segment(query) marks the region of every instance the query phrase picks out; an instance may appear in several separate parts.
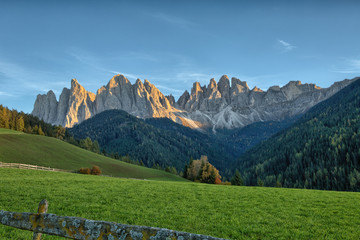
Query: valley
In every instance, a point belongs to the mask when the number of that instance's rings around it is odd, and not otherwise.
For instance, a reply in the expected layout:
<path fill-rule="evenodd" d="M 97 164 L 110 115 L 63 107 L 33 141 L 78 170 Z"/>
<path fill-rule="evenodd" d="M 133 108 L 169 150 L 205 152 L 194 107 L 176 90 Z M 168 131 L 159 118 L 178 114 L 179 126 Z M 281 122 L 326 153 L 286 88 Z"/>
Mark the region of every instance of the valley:
<path fill-rule="evenodd" d="M 0 240 L 51 239 L 122 240 L 352 240 L 360 238 L 360 31 L 360 1 L 282 1 L 212 1 L 200 0 L 165 1 L 83 1 L 5 1 L 0 6 Z"/>

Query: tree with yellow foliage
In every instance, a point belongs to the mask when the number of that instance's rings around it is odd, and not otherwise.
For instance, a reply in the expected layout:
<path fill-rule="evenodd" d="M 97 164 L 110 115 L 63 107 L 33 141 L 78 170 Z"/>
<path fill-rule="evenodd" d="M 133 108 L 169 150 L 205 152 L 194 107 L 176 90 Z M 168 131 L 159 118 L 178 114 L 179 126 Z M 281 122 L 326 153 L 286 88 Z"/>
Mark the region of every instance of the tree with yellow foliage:
<path fill-rule="evenodd" d="M 198 160 L 191 160 L 186 170 L 186 175 L 185 175 L 187 179 L 198 182 L 214 184 L 220 184 L 221 182 L 221 177 L 218 170 L 211 164 L 209 162 L 207 156 L 200 156 L 202 157 Z"/>

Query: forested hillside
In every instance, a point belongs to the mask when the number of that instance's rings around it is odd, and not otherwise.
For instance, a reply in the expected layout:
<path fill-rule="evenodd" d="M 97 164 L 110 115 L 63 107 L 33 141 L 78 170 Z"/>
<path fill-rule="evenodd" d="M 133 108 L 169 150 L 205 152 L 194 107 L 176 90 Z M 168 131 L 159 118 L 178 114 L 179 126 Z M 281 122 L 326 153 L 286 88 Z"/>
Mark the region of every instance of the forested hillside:
<path fill-rule="evenodd" d="M 246 185 L 257 185 L 336 190 L 345 190 L 360 191 L 360 79 L 353 83 L 330 98 L 312 108 L 289 129 L 274 136 L 245 153 L 233 167 L 240 169 Z"/>
<path fill-rule="evenodd" d="M 213 164 L 218 168 L 225 169 L 227 163 L 231 162 L 234 157 L 229 153 L 227 153 L 224 147 L 218 144 L 209 136 L 174 123 L 164 123 L 165 119 L 153 120 L 145 121 L 135 117 L 121 110 L 108 110 L 96 115 L 69 130 L 77 138 L 84 138 L 88 137 L 99 142 L 100 146 L 108 153 L 115 153 L 119 155 L 128 155 L 133 159 L 143 163 L 145 166 L 152 167 L 158 165 L 162 168 L 169 167 L 175 167 L 178 171 L 182 171 L 184 167 L 189 161 L 191 157 L 198 158 L 202 155 L 208 156 L 209 162 Z M 175 131 L 167 128 L 175 128 Z M 151 124 L 146 123 L 150 121 Z"/>
<path fill-rule="evenodd" d="M 54 126 L 50 124 L 46 123 L 38 118 L 33 116 L 29 114 L 25 114 L 24 112 L 19 112 L 16 110 L 11 110 L 4 106 L 0 104 L 0 128 L 10 129 L 27 133 L 49 136 L 59 138 L 64 138 L 66 133 L 65 128 L 58 126 Z"/>

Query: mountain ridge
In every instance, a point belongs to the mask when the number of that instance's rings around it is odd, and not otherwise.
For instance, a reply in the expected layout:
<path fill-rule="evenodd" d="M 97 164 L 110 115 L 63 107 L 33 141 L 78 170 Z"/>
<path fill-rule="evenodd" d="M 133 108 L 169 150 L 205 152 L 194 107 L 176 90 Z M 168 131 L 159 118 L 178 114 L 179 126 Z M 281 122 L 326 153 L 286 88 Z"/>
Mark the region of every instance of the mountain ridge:
<path fill-rule="evenodd" d="M 139 118 L 166 117 L 179 124 L 200 130 L 204 128 L 221 129 L 229 129 L 243 127 L 255 122 L 270 121 L 279 121 L 305 112 L 313 106 L 329 97 L 355 80 L 347 80 L 335 83 L 328 88 L 320 88 L 313 84 L 303 84 L 299 81 L 291 81 L 283 87 L 273 86 L 264 91 L 256 87 L 250 90 L 246 82 L 233 77 L 230 84 L 229 78 L 224 74 L 217 83 L 213 77 L 207 86 L 201 86 L 199 82 L 194 83 L 190 93 L 186 90 L 176 102 L 172 95 L 166 96 L 145 78 L 144 83 L 138 78 L 133 85 L 124 75 L 118 74 L 111 78 L 107 85 L 98 89 L 96 94 L 88 91 L 75 79 L 71 79 L 71 89 L 64 88 L 58 102 L 53 91 L 37 96 L 32 114 L 49 123 L 66 127 L 71 127 L 105 110 L 116 109 L 123 110 Z"/>
<path fill-rule="evenodd" d="M 353 191 L 360 191 L 360 153 L 359 149 L 360 143 L 360 77 L 355 82 L 340 91 L 330 98 L 316 105 L 303 115 L 288 129 L 278 132 L 269 139 L 260 143 L 243 154 L 234 164 L 232 168 L 238 168 L 241 172 L 247 185 L 255 185 L 276 186 L 330 190 Z"/>

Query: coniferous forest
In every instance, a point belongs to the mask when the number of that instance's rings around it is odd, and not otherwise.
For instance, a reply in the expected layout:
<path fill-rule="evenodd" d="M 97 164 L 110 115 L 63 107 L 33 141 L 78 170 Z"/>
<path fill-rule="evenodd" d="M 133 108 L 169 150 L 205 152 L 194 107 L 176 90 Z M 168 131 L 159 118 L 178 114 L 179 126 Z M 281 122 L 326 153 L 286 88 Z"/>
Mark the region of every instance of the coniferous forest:
<path fill-rule="evenodd" d="M 279 133 L 248 151 L 238 160 L 234 167 L 240 170 L 246 185 L 275 186 L 316 189 L 355 191 L 360 191 L 360 81 L 358 80 L 330 98 L 312 108 L 289 129 Z"/>

